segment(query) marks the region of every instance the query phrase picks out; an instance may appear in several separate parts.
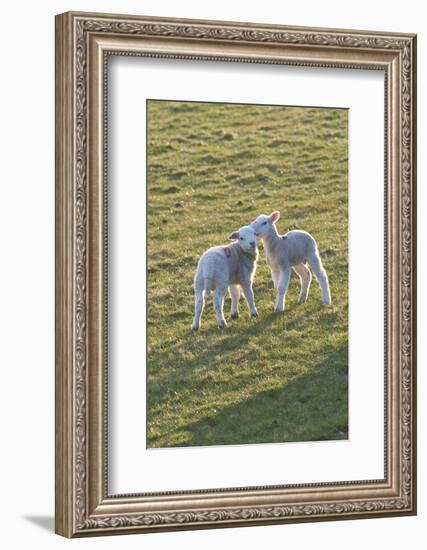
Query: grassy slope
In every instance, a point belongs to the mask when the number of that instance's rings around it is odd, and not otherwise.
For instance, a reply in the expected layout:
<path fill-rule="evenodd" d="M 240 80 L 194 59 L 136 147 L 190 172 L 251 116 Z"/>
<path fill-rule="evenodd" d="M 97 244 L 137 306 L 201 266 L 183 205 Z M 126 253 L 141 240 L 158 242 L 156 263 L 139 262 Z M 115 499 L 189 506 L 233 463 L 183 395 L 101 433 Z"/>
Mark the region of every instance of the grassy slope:
<path fill-rule="evenodd" d="M 348 263 L 347 110 L 166 102 L 151 102 L 148 107 L 148 189 L 148 445 L 152 447 L 338 439 L 347 438 L 348 338 Z M 226 243 L 228 233 L 249 222 L 259 213 L 270 213 L 274 208 L 283 212 L 277 226 L 280 232 L 298 228 L 307 230 L 316 238 L 325 267 L 329 275 L 333 306 L 322 307 L 320 289 L 314 279 L 307 304 L 298 306 L 299 281 L 293 273 L 288 291 L 286 312 L 281 316 L 273 314 L 274 291 L 262 248 L 254 288 L 259 317 L 256 321 L 249 318 L 245 302 L 241 299 L 241 317 L 235 321 L 229 319 L 230 299 L 225 305 L 228 328 L 217 331 L 211 299 L 207 301 L 200 332 L 192 333 L 190 329 L 193 312 L 193 278 L 199 256 L 207 247 Z"/>

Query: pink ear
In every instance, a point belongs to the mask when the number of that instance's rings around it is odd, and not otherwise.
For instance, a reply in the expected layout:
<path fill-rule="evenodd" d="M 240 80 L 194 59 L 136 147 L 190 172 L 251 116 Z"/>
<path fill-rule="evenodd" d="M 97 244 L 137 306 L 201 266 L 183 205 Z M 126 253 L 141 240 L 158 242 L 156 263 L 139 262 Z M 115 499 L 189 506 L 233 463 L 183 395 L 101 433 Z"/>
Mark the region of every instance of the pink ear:
<path fill-rule="evenodd" d="M 234 231 L 236 232 L 231 233 L 228 238 L 231 240 L 235 240 L 239 238 L 239 234 L 238 231 Z"/>
<path fill-rule="evenodd" d="M 280 212 L 279 211 L 275 211 L 270 214 L 270 219 L 274 224 L 280 217 Z"/>

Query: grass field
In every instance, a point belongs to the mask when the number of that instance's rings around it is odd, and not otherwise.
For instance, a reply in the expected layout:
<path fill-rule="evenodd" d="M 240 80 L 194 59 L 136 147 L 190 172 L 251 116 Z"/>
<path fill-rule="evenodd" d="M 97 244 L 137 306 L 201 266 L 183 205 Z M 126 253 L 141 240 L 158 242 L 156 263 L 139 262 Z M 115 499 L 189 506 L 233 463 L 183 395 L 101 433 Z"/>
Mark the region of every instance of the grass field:
<path fill-rule="evenodd" d="M 162 447 L 344 439 L 348 438 L 348 115 L 347 110 L 333 109 L 148 101 L 148 396 L 147 447 Z M 227 295 L 225 306 L 228 328 L 217 330 L 211 297 L 207 301 L 199 333 L 191 332 L 193 312 L 193 276 L 201 253 L 208 247 L 227 243 L 228 234 L 251 221 L 260 213 L 268 214 L 276 209 L 283 213 L 277 227 L 281 233 L 297 228 L 307 230 L 316 238 L 324 265 L 329 277 L 333 305 L 323 307 L 318 283 L 313 280 L 307 304 L 297 305 L 299 279 L 292 273 L 284 315 L 273 314 L 274 290 L 262 247 L 254 287 L 259 317 L 251 320 L 242 297 L 239 320 L 229 320 L 230 300 Z"/>

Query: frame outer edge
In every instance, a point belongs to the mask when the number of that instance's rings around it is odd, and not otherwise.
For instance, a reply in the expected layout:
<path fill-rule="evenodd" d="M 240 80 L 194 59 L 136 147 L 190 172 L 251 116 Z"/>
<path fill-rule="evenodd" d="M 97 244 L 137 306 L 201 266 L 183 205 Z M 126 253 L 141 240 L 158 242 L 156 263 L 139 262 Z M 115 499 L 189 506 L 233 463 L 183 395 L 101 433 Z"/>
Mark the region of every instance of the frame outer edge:
<path fill-rule="evenodd" d="M 417 36 L 413 36 L 413 43 L 414 52 L 413 65 L 413 133 L 412 137 L 413 149 L 413 213 L 413 253 L 414 271 L 415 275 L 413 285 L 413 316 L 412 320 L 413 334 L 413 378 L 414 382 L 413 389 L 413 414 L 414 418 L 413 429 L 413 436 L 415 444 L 415 450 L 413 458 L 413 464 L 414 468 L 413 473 L 414 513 L 417 514 L 417 470 L 418 466 L 417 455 L 417 370 L 417 347 L 418 343 L 417 324 L 417 280 L 418 276 L 417 255 L 417 153 L 417 104 L 418 100 L 417 91 L 417 65 L 418 53 Z"/>
<path fill-rule="evenodd" d="M 69 13 L 55 16 L 55 71 L 56 75 L 55 92 L 55 254 L 55 442 L 55 533 L 70 538 L 74 531 L 74 476 L 73 472 L 74 458 L 74 434 L 73 403 L 74 396 L 73 371 L 73 212 L 73 118 L 74 114 L 73 95 L 73 66 L 72 55 L 73 49 L 72 18 Z"/>
<path fill-rule="evenodd" d="M 83 18 L 87 20 L 92 19 L 97 20 L 102 19 L 107 20 L 136 21 L 141 22 L 162 24 L 166 23 L 180 25 L 186 24 L 193 25 L 201 25 L 205 27 L 214 27 L 245 28 L 248 30 L 283 30 L 300 32 L 309 31 L 315 33 L 348 34 L 364 36 L 379 36 L 387 38 L 402 39 L 412 39 L 417 36 L 415 33 L 403 32 L 379 31 L 367 29 L 362 29 L 331 27 L 324 27 L 297 25 L 288 25 L 273 23 L 258 23 L 251 21 L 233 20 L 185 18 L 148 15 L 129 14 L 105 12 L 96 12 L 76 10 L 71 10 L 64 13 L 64 15 L 69 15 L 75 18 Z"/>
<path fill-rule="evenodd" d="M 416 216 L 416 36 L 391 33 L 372 33 L 355 31 L 320 29 L 319 39 L 325 40 L 327 46 L 350 49 L 399 50 L 409 52 L 406 81 L 409 85 L 408 105 L 409 177 L 405 179 L 408 203 L 405 215 L 409 230 L 407 257 L 410 268 L 405 284 L 408 291 L 409 305 L 407 312 L 409 339 L 406 357 L 408 362 L 404 369 L 408 382 L 408 407 L 403 428 L 407 430 L 406 475 L 405 494 L 391 500 L 342 502 L 327 504 L 310 503 L 295 507 L 297 515 L 288 506 L 262 507 L 248 509 L 202 510 L 145 514 L 137 514 L 131 510 L 126 514 L 93 516 L 88 496 L 92 474 L 87 462 L 90 443 L 87 415 L 92 409 L 87 377 L 90 359 L 87 355 L 86 307 L 88 299 L 86 290 L 87 264 L 87 182 L 86 129 L 86 41 L 76 31 L 96 32 L 96 22 L 100 17 L 110 22 L 102 21 L 101 33 L 133 34 L 137 26 L 146 26 L 149 36 L 176 35 L 164 23 L 188 23 L 177 28 L 180 38 L 204 40 L 213 36 L 217 40 L 253 41 L 258 42 L 291 42 L 281 36 L 271 36 L 271 28 L 284 29 L 283 37 L 291 27 L 263 26 L 244 23 L 167 19 L 68 12 L 56 17 L 56 288 L 56 376 L 55 383 L 56 405 L 55 413 L 56 443 L 55 531 L 64 537 L 92 536 L 98 534 L 208 528 L 277 523 L 401 515 L 413 515 L 416 510 L 416 420 L 415 416 L 416 396 L 416 335 L 415 331 L 416 311 L 416 236 L 415 232 Z M 353 42 L 342 42 L 341 32 L 352 34 Z M 308 43 L 318 46 L 317 35 L 307 34 Z M 228 27 L 223 35 L 216 36 L 217 24 Z M 294 27 L 296 34 L 316 30 Z"/>
<path fill-rule="evenodd" d="M 412 354 L 411 360 L 412 378 L 411 396 L 412 398 L 412 466 L 412 485 L 411 489 L 413 514 L 417 516 L 417 401 L 417 162 L 417 34 L 411 38 L 412 59 L 411 68 L 412 68 L 411 79 L 412 83 L 411 92 L 412 103 L 411 120 L 412 121 L 411 144 L 412 149 L 411 154 L 412 175 L 411 184 L 411 206 L 412 204 L 411 217 L 412 223 L 411 228 L 412 246 L 411 250 L 412 272 L 411 288 L 412 292 L 411 296 L 412 312 L 411 320 Z"/>

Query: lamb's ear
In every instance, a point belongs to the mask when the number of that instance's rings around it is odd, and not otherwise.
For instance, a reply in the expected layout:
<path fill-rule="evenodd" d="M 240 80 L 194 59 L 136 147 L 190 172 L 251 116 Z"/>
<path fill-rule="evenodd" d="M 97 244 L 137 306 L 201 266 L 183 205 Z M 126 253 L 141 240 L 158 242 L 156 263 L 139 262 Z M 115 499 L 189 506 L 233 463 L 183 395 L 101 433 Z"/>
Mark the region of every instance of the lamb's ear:
<path fill-rule="evenodd" d="M 239 239 L 239 233 L 240 232 L 236 231 L 232 233 L 231 233 L 228 238 L 231 240 L 234 240 Z"/>
<path fill-rule="evenodd" d="M 278 221 L 280 217 L 280 213 L 279 211 L 275 211 L 270 214 L 270 219 L 272 223 L 274 223 Z"/>

